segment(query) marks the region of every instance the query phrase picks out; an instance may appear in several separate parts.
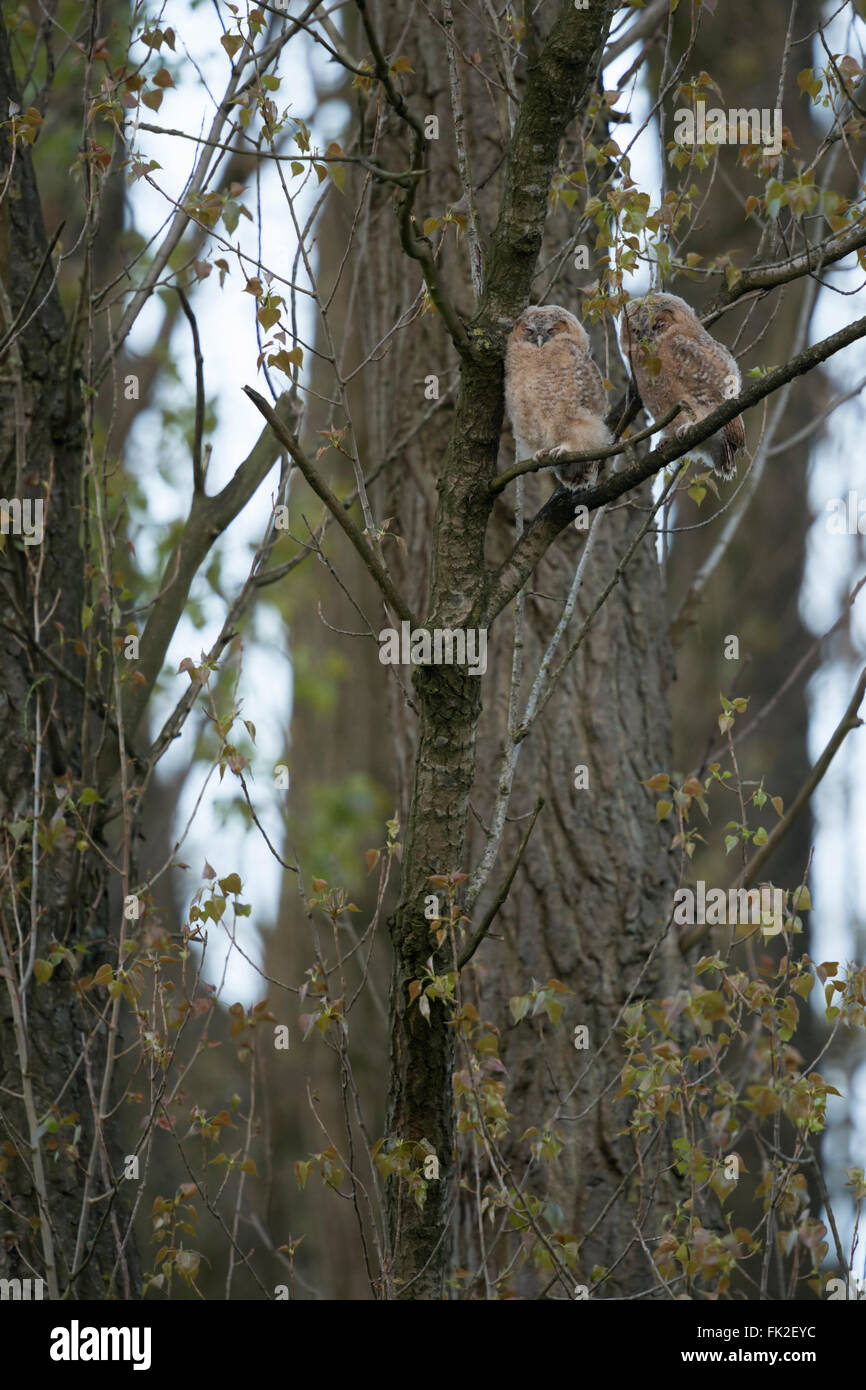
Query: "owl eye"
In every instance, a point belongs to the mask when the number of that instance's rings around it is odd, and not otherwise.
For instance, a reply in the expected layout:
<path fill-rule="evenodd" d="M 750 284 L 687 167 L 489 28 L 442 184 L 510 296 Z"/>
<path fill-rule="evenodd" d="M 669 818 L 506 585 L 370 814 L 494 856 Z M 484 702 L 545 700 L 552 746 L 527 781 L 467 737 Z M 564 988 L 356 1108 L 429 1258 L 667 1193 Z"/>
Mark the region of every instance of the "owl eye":
<path fill-rule="evenodd" d="M 555 322 L 550 332 L 554 333 L 567 330 L 568 326 L 567 322 L 563 320 Z"/>
<path fill-rule="evenodd" d="M 668 327 L 673 321 L 673 314 L 668 310 L 660 310 L 655 313 L 652 318 L 650 324 L 650 330 L 652 334 L 657 334 Z"/>

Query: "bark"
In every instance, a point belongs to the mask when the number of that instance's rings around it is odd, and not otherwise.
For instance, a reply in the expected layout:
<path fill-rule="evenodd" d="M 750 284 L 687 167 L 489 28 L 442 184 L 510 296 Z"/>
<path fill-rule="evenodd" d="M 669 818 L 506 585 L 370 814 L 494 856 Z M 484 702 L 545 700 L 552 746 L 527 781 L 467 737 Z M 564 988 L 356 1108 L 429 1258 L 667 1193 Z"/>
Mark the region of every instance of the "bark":
<path fill-rule="evenodd" d="M 552 1127 L 564 1145 L 557 1162 L 531 1170 L 529 1190 L 554 1201 L 564 1213 L 559 1227 L 582 1241 L 575 1283 L 587 1284 L 594 1265 L 608 1267 L 627 1252 L 604 1296 L 625 1296 L 653 1283 L 632 1225 L 639 1209 L 629 1179 L 636 1154 L 621 1134 L 628 1112 L 611 1100 L 622 1063 L 619 1035 L 609 1037 L 627 998 L 670 996 L 680 981 L 676 945 L 669 935 L 646 971 L 644 967 L 670 913 L 675 876 L 667 848 L 670 832 L 656 823 L 652 799 L 639 782 L 670 763 L 672 738 L 669 709 L 672 662 L 664 622 L 664 596 L 652 539 L 644 539 L 622 581 L 600 613 L 547 710 L 522 750 L 510 814 L 523 817 L 539 797 L 546 800 L 509 896 L 478 959 L 480 1009 L 503 1030 L 501 1054 L 508 1073 L 507 1104 L 513 1118 L 501 1152 L 516 1176 L 524 1177 L 530 1148 L 520 1138 L 529 1126 Z M 574 623 L 580 624 L 644 517 L 621 511 L 604 515 Z M 562 1023 L 554 1030 L 546 1020 L 511 1022 L 509 999 L 553 978 L 569 987 Z M 541 596 L 565 595 L 584 542 L 572 530 L 553 545 L 531 586 Z M 539 596 L 527 603 L 525 670 L 535 672 L 559 613 L 559 605 Z M 490 795 L 497 785 L 503 718 L 489 722 L 478 760 L 479 816 L 488 821 Z M 501 649 L 494 670 L 492 703 L 503 710 L 510 655 Z M 465 1212 L 463 1262 L 477 1268 L 479 1233 Z M 497 876 L 512 856 L 523 827 L 519 819 L 507 832 Z M 575 1025 L 588 1027 L 588 1047 L 576 1051 Z M 614 1196 L 613 1205 L 591 1239 L 582 1238 Z M 587 769 L 587 788 L 574 788 L 577 766 Z M 524 1278 L 518 1288 L 526 1293 L 533 1285 Z"/>
<path fill-rule="evenodd" d="M 86 720 L 80 692 L 45 665 L 26 640 L 34 604 L 38 600 L 42 644 L 80 681 L 83 663 L 60 637 L 78 632 L 85 589 L 81 520 L 83 440 L 79 384 L 66 362 L 67 327 L 56 292 L 51 292 L 8 351 L 0 391 L 0 491 L 4 498 L 48 496 L 44 539 L 37 555 L 9 537 L 4 546 L 0 595 L 0 812 L 6 869 L 0 889 L 0 926 L 4 940 L 4 986 L 0 995 L 0 1024 L 5 1152 L 1 1177 L 8 1235 L 0 1248 L 0 1275 L 25 1278 L 35 1269 L 55 1295 L 73 1277 L 76 1297 L 102 1297 L 115 1259 L 116 1204 L 113 1199 L 79 1225 L 84 1183 L 101 1108 L 99 1096 L 107 1038 L 75 991 L 72 970 L 61 963 L 48 985 L 31 978 L 26 990 L 27 1020 L 12 997 L 31 956 L 46 958 L 53 942 L 71 948 L 78 968 L 94 969 L 101 962 L 109 931 L 104 874 L 75 850 L 72 829 L 64 829 L 50 850 L 38 850 L 38 879 L 34 889 L 31 860 L 32 821 L 20 835 L 13 855 L 10 825 L 37 814 L 43 832 L 64 798 L 64 788 L 81 787 L 81 733 Z M 11 327 L 42 266 L 43 274 L 30 306 L 38 305 L 50 281 L 51 267 L 43 264 L 48 245 L 30 151 L 19 145 L 8 191 L 0 211 L 0 277 L 3 285 L 2 332 Z M 0 107 L 19 100 L 5 25 L 0 25 Z M 98 1172 L 109 1181 L 118 1173 L 118 1149 L 112 1126 L 101 1127 L 96 1149 Z M 119 1283 L 128 1294 L 136 1285 L 134 1253 L 127 1251 Z M 11 160 L 8 125 L 0 129 L 0 167 L 5 178 Z M 55 1135 L 35 1127 L 53 1118 L 63 1122 Z"/>
<path fill-rule="evenodd" d="M 609 22 L 609 7 L 598 6 L 587 12 L 562 10 L 536 59 L 531 60 L 504 177 L 500 213 L 490 241 L 484 297 L 468 332 L 476 351 L 464 358 L 451 435 L 438 484 L 439 504 L 433 531 L 430 588 L 425 617 L 426 627 L 476 627 L 483 612 L 487 579 L 484 557 L 491 502 L 486 488 L 496 467 L 502 423 L 502 360 L 505 333 L 529 297 L 544 229 L 547 190 L 556 164 L 560 139 L 591 89 L 596 58 Z M 394 1271 L 397 1291 L 416 1299 L 441 1298 L 451 1253 L 450 1217 L 455 1194 L 451 1081 L 454 1062 L 454 1032 L 443 1009 L 432 1007 L 429 1023 L 409 1000 L 408 983 L 425 976 L 431 938 L 423 909 L 431 875 L 452 873 L 466 867 L 469 801 L 476 778 L 476 742 L 481 705 L 480 682 L 462 667 L 417 668 L 412 681 L 419 710 L 414 772 L 399 901 L 391 928 L 394 957 L 391 992 L 392 1021 L 388 1132 L 410 1140 L 426 1139 L 440 1159 L 442 1180 L 430 1185 L 424 1207 L 399 1199 L 392 1183 L 390 1221 L 396 1243 Z M 448 969 L 446 954 L 437 969 Z"/>

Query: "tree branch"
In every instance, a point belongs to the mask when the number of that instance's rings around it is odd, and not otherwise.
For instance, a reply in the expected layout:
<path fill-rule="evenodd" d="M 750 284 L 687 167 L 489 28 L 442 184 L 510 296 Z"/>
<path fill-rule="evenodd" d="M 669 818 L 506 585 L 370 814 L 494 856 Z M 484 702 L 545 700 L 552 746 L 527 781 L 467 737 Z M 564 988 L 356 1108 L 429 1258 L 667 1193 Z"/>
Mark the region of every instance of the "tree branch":
<path fill-rule="evenodd" d="M 459 956 L 457 966 L 458 971 L 462 970 L 476 952 L 506 899 L 539 814 L 544 805 L 543 799 L 539 799 L 532 814 L 530 821 L 507 874 L 486 914 Z"/>
<path fill-rule="evenodd" d="M 122 721 L 129 736 L 134 734 L 146 708 L 170 643 L 187 601 L 191 585 L 214 542 L 225 530 L 251 498 L 279 456 L 280 450 L 271 429 L 265 428 L 252 450 L 220 493 L 211 497 L 202 492 L 194 494 L 189 514 L 177 546 L 167 561 L 159 587 L 159 597 L 152 608 L 141 639 L 139 671 L 145 682 L 127 682 Z M 279 399 L 274 417 L 281 425 L 297 417 L 297 401 L 292 393 L 285 393 Z"/>
<path fill-rule="evenodd" d="M 573 520 L 575 504 L 584 506 L 591 511 L 614 500 L 637 487 L 670 463 L 697 447 L 729 421 L 791 381 L 866 335 L 865 316 L 803 351 L 786 363 L 749 382 L 738 395 L 724 402 L 707 416 L 673 439 L 664 442 L 630 467 L 618 473 L 611 473 L 592 486 L 578 489 L 559 488 L 535 517 L 508 557 L 491 578 L 485 609 L 486 622 L 490 623 L 526 581 L 560 531 Z M 562 455 L 561 462 L 569 462 L 585 455 L 573 453 Z"/>
<path fill-rule="evenodd" d="M 858 717 L 857 712 L 866 692 L 866 667 L 861 674 L 853 696 L 840 722 L 788 810 L 769 835 L 767 840 L 748 862 L 737 881 L 737 887 L 747 887 L 754 881 L 766 862 L 786 836 L 799 816 L 806 807 L 814 791 L 825 775 L 832 761 L 849 732 L 861 726 L 864 721 Z"/>
<path fill-rule="evenodd" d="M 413 210 L 419 179 L 411 178 L 398 202 L 398 216 L 401 244 L 406 255 L 419 263 L 431 299 L 435 305 L 458 353 L 464 358 L 470 355 L 472 346 L 465 326 L 442 285 L 431 245 L 427 239 L 416 235 Z M 394 82 L 388 64 L 368 15 L 366 0 L 355 0 L 370 47 L 375 74 L 381 84 L 390 106 L 412 132 L 412 174 L 423 172 L 426 141 L 422 124 L 409 108 Z"/>
<path fill-rule="evenodd" d="M 602 461 L 621 455 L 638 443 L 659 432 L 687 407 L 683 402 L 678 402 L 661 418 L 642 431 L 621 443 L 562 456 L 572 462 Z M 516 463 L 492 481 L 489 488 L 491 494 L 498 494 L 512 481 L 523 474 L 552 467 L 560 463 L 560 458 L 553 458 L 536 455 Z"/>
<path fill-rule="evenodd" d="M 600 55 L 616 5 L 609 0 L 578 10 L 570 3 L 563 4 L 539 56 L 529 56 L 526 83 L 510 146 L 501 208 L 487 254 L 485 291 L 474 331 L 481 342 L 490 330 L 508 331 L 523 308 L 535 273 L 548 210 L 547 195 L 557 163 L 561 138 L 594 83 Z"/>
<path fill-rule="evenodd" d="M 210 172 L 214 149 L 219 147 L 219 138 L 224 125 L 234 109 L 233 103 L 251 81 L 260 80 L 260 74 L 274 59 L 318 6 L 321 0 L 311 0 L 298 20 L 258 52 L 251 48 L 242 51 L 232 72 L 223 96 L 215 112 L 204 147 L 181 198 L 184 203 L 203 192 Z M 94 375 L 96 381 L 100 381 L 109 367 L 112 356 L 124 343 L 145 304 L 153 293 L 191 219 L 184 207 L 179 205 L 170 226 L 139 287 L 135 290 L 118 326 L 112 347 L 105 354 Z M 241 83 L 241 70 L 253 59 L 256 64 L 256 78 Z"/>
<path fill-rule="evenodd" d="M 827 772 L 832 761 L 850 731 L 864 724 L 856 714 L 866 692 L 866 668 L 864 668 L 851 701 L 831 738 L 800 789 L 786 814 L 770 834 L 766 842 L 746 865 L 733 886 L 746 888 L 752 883 L 808 804 L 813 793 Z M 684 955 L 703 940 L 710 930 L 710 924 L 698 923 L 680 939 L 680 951 Z"/>
<path fill-rule="evenodd" d="M 243 390 L 267 421 L 279 441 L 287 450 L 312 490 L 328 508 L 353 545 L 389 605 L 400 618 L 413 623 L 414 618 L 404 598 L 397 591 L 387 571 L 357 526 L 347 514 L 339 499 L 315 469 L 301 448 L 296 437 L 288 430 L 279 416 L 259 393 L 246 385 Z"/>
<path fill-rule="evenodd" d="M 860 222 L 849 230 L 830 238 L 808 251 L 779 262 L 743 270 L 732 283 L 721 290 L 709 312 L 701 317 L 702 324 L 707 327 L 718 318 L 727 307 L 751 292 L 770 289 L 811 273 L 816 273 L 866 245 L 866 225 Z"/>
<path fill-rule="evenodd" d="M 202 441 L 205 405 L 203 362 L 196 319 L 183 288 L 176 286 L 183 312 L 190 325 L 194 352 L 196 383 L 196 395 L 193 452 L 193 477 L 195 494 L 202 494 L 204 490 L 204 475 L 202 467 Z"/>

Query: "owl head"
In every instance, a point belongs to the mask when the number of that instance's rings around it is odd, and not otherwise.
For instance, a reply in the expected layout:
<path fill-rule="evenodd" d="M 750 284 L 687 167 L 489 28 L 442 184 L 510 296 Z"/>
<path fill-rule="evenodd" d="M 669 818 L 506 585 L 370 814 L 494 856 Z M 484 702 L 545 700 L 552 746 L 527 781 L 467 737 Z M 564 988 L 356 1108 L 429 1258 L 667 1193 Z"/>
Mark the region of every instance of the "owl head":
<path fill-rule="evenodd" d="M 588 340 L 584 330 L 575 316 L 562 307 L 554 305 L 539 306 L 531 305 L 526 308 L 515 324 L 511 335 L 513 340 L 540 348 L 559 335 L 565 335 L 586 346 Z"/>
<path fill-rule="evenodd" d="M 693 318 L 692 311 L 683 299 L 675 295 L 658 292 L 652 292 L 641 298 L 630 301 L 626 306 L 620 334 L 621 340 L 625 345 L 630 338 L 645 341 L 658 336 L 663 332 L 683 314 Z"/>

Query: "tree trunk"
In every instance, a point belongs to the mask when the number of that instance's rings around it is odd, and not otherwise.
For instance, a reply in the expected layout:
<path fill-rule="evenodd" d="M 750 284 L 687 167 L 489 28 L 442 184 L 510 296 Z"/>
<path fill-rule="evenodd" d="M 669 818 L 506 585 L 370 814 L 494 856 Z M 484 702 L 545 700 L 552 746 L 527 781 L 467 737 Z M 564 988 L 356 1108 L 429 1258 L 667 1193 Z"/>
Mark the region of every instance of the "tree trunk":
<path fill-rule="evenodd" d="M 84 450 L 79 380 L 66 363 L 67 330 L 56 291 L 47 292 L 52 268 L 42 263 L 48 246 L 29 148 L 18 144 L 9 188 L 0 211 L 3 334 L 9 330 L 33 287 L 35 313 L 7 351 L 0 396 L 0 488 L 3 498 L 46 498 L 44 540 L 31 548 L 10 536 L 4 541 L 0 678 L 0 810 L 4 866 L 0 897 L 4 987 L 0 993 L 0 1063 L 7 1148 L 1 1164 L 7 1235 L 0 1248 L 0 1276 L 27 1277 L 36 1269 L 53 1297 L 73 1279 L 74 1297 L 103 1297 L 117 1256 L 117 1207 L 114 1199 L 93 1212 L 84 1175 L 94 1154 L 99 1179 L 109 1184 L 119 1173 L 114 1121 L 101 1122 L 109 1107 L 101 1091 L 108 1035 L 76 991 L 75 975 L 97 968 L 109 936 L 105 875 L 94 855 L 82 856 L 61 810 L 67 794 L 79 796 L 82 777 L 82 730 L 88 721 L 79 691 L 50 667 L 33 647 L 34 637 L 79 681 L 84 667 L 68 638 L 79 631 L 84 593 L 82 510 Z M 0 23 L 0 108 L 20 103 L 5 26 Z M 46 984 L 36 983 L 32 962 L 46 960 L 55 947 L 69 951 Z M 120 1260 L 119 1287 L 128 1295 L 136 1285 L 134 1254 L 129 1250 Z M 8 174 L 11 156 L 8 124 L 0 128 L 0 179 Z"/>

